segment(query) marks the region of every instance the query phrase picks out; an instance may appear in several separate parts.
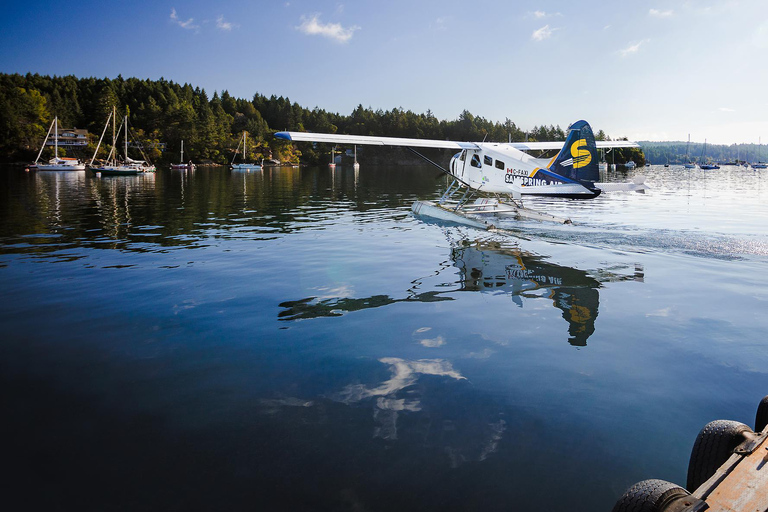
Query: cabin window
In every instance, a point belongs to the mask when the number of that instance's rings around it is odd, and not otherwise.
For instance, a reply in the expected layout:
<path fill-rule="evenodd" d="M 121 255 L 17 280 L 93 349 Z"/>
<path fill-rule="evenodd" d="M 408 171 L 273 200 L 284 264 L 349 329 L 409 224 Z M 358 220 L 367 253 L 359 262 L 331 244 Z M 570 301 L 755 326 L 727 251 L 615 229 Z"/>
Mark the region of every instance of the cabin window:
<path fill-rule="evenodd" d="M 493 165 L 493 159 L 489 156 L 485 155 L 484 158 L 484 165 L 488 165 L 489 166 Z"/>
<path fill-rule="evenodd" d="M 495 167 L 498 169 L 504 170 L 505 168 L 505 163 L 501 161 L 497 160 L 495 162 Z"/>
<path fill-rule="evenodd" d="M 479 156 L 477 154 L 473 154 L 471 160 L 471 165 L 475 167 L 481 168 L 481 164 Z"/>
<path fill-rule="evenodd" d="M 466 151 L 467 150 L 463 150 L 460 154 L 459 160 L 461 161 L 465 161 Z"/>

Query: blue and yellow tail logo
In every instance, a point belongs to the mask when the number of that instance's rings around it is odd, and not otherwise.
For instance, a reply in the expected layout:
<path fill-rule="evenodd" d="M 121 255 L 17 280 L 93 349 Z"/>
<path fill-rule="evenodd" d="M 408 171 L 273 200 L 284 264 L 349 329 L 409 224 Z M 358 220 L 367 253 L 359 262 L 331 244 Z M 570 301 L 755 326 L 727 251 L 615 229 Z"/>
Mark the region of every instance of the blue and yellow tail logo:
<path fill-rule="evenodd" d="M 595 139 L 591 128 L 586 121 L 580 120 L 570 126 L 565 143 L 548 170 L 568 179 L 583 183 L 594 182 L 599 180 L 598 157 Z"/>
<path fill-rule="evenodd" d="M 573 159 L 573 167 L 577 169 L 587 166 L 592 160 L 591 153 L 587 147 L 588 145 L 587 140 L 582 138 L 573 143 L 570 148 L 570 152 Z"/>

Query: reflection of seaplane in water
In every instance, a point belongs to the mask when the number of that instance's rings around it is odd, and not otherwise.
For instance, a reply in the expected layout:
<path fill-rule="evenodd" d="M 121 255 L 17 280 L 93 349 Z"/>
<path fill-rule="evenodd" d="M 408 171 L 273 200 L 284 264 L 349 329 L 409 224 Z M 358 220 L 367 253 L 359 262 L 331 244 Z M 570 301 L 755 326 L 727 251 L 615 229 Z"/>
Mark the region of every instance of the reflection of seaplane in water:
<path fill-rule="evenodd" d="M 642 270 L 636 267 L 631 268 L 632 273 L 620 274 L 614 268 L 609 272 L 590 272 L 547 262 L 545 258 L 514 248 L 506 248 L 497 242 L 487 241 L 469 241 L 463 240 L 452 248 L 451 258 L 460 270 L 462 290 L 472 291 L 507 292 L 519 307 L 523 307 L 523 299 L 545 298 L 552 301 L 552 305 L 562 311 L 562 316 L 568 323 L 569 343 L 576 346 L 586 346 L 586 340 L 595 332 L 595 320 L 598 314 L 599 298 L 598 289 L 603 281 L 643 280 Z"/>
<path fill-rule="evenodd" d="M 286 321 L 320 317 L 339 316 L 349 312 L 379 307 L 402 302 L 433 302 L 454 300 L 453 294 L 457 292 L 506 293 L 521 308 L 526 301 L 541 299 L 551 300 L 553 306 L 560 310 L 568 325 L 569 343 L 576 346 L 585 346 L 587 339 L 595 332 L 595 320 L 598 314 L 599 290 L 603 282 L 622 281 L 643 281 L 643 269 L 636 266 L 615 266 L 608 270 L 585 271 L 548 262 L 546 258 L 489 240 L 472 241 L 462 238 L 454 240 L 449 237 L 451 248 L 450 258 L 459 275 L 458 288 L 446 288 L 444 283 L 438 283 L 433 291 L 421 291 L 428 280 L 440 274 L 441 270 L 432 276 L 412 281 L 415 285 L 404 298 L 395 298 L 385 295 L 377 295 L 361 299 L 345 297 L 320 299 L 313 297 L 279 304 L 285 309 L 279 313 L 280 319 Z"/>
<path fill-rule="evenodd" d="M 414 211 L 423 215 L 462 222 L 466 215 L 487 214 L 506 214 L 521 218 L 562 222 L 569 221 L 522 207 L 520 199 L 524 195 L 584 199 L 594 198 L 604 191 L 645 191 L 644 178 L 639 178 L 629 183 L 599 183 L 598 148 L 639 147 L 634 141 L 596 141 L 589 123 L 582 120 L 571 125 L 565 142 L 536 142 L 516 143 L 464 142 L 298 132 L 278 132 L 276 137 L 292 141 L 322 142 L 336 144 L 392 146 L 406 147 L 454 179 L 438 202 L 418 201 L 413 206 Z M 460 150 L 451 159 L 447 170 L 417 152 L 414 148 L 435 148 Z M 556 156 L 548 159 L 535 158 L 525 151 L 560 150 Z M 488 223 L 480 222 L 477 227 L 489 227 Z"/>

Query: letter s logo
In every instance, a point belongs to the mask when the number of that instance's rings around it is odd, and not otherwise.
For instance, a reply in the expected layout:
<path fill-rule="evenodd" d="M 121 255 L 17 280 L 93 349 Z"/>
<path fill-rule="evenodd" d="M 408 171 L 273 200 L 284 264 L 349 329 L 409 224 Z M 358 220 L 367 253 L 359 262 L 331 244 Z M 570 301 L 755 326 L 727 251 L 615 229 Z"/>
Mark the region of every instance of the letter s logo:
<path fill-rule="evenodd" d="M 586 166 L 591 162 L 592 158 L 590 151 L 586 149 L 587 143 L 585 139 L 580 139 L 572 144 L 570 151 L 573 158 L 573 167 L 577 169 Z"/>

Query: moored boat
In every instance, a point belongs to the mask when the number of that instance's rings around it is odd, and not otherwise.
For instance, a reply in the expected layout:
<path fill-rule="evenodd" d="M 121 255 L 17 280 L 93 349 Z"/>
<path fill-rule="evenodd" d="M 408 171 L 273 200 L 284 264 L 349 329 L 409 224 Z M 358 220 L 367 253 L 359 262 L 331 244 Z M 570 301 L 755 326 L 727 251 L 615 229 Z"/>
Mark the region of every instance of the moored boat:
<path fill-rule="evenodd" d="M 688 134 L 688 140 L 686 148 L 686 157 L 684 165 L 684 168 L 689 169 L 695 169 L 696 165 L 692 162 L 691 162 L 689 154 L 690 142 L 690 134 Z"/>
<path fill-rule="evenodd" d="M 184 142 L 182 139 L 181 141 L 180 162 L 177 164 L 171 164 L 171 169 L 180 170 L 194 170 L 195 166 L 191 160 L 185 163 L 184 160 Z"/>
<path fill-rule="evenodd" d="M 761 139 L 759 138 L 758 152 L 757 157 L 758 157 L 758 161 L 756 162 L 751 164 L 752 168 L 755 169 L 764 169 L 768 168 L 768 164 L 760 160 L 761 146 Z"/>
<path fill-rule="evenodd" d="M 711 164 L 705 163 L 706 145 L 706 138 L 704 144 L 702 151 L 701 163 L 699 164 L 699 168 L 703 170 L 711 170 L 720 169 L 719 165 L 715 164 Z"/>
<path fill-rule="evenodd" d="M 108 118 L 96 149 L 89 165 L 90 170 L 103 176 L 122 176 L 135 175 L 146 172 L 154 172 L 156 167 L 144 160 L 135 160 L 128 157 L 128 119 L 127 114 L 116 133 L 116 111 L 113 105 L 113 110 Z M 106 161 L 104 163 L 94 165 L 102 141 L 107 128 L 112 120 L 113 132 L 113 141 L 111 149 Z M 123 129 L 125 129 L 124 140 L 124 148 L 125 156 L 122 162 L 116 161 L 116 143 Z"/>
<path fill-rule="evenodd" d="M 67 157 L 58 157 L 58 118 L 55 117 L 49 129 L 41 148 L 35 161 L 29 168 L 45 171 L 80 171 L 85 170 L 85 164 L 81 163 L 77 158 Z M 49 160 L 47 164 L 43 164 L 39 163 L 39 159 L 51 133 L 52 128 L 54 131 L 54 141 L 55 149 L 53 158 Z"/>
<path fill-rule="evenodd" d="M 230 166 L 232 170 L 261 170 L 262 166 L 258 164 L 254 163 L 247 163 L 247 132 L 243 130 L 243 137 L 240 142 L 234 156 Z M 243 162 L 235 164 L 235 162 L 241 143 L 243 146 Z"/>

